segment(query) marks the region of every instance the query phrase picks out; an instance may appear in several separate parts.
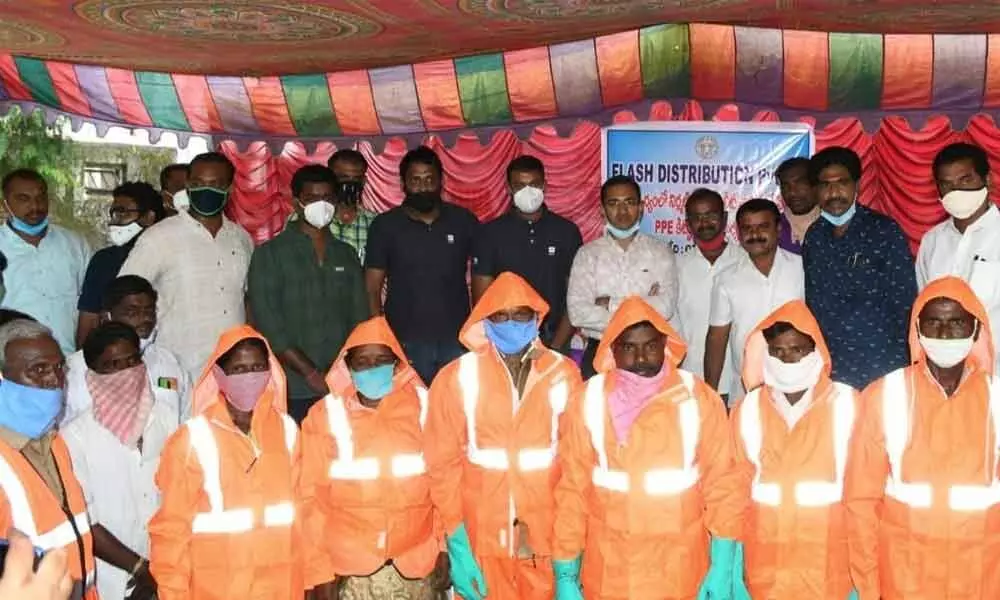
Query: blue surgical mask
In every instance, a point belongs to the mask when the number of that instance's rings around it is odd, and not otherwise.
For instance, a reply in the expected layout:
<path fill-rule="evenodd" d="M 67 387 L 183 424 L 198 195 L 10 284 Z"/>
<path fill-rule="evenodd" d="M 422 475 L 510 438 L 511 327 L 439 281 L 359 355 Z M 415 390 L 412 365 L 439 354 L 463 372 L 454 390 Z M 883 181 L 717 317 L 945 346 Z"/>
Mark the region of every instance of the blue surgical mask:
<path fill-rule="evenodd" d="M 621 229 L 616 227 L 609 223 L 606 224 L 606 229 L 610 235 L 619 240 L 628 238 L 635 234 L 639 230 L 640 226 L 639 221 L 628 229 Z"/>
<path fill-rule="evenodd" d="M 516 354 L 529 345 L 538 335 L 538 320 L 536 316 L 529 321 L 523 322 L 508 320 L 499 324 L 487 319 L 483 321 L 486 336 L 499 352 L 506 355 Z"/>
<path fill-rule="evenodd" d="M 64 394 L 62 389 L 51 389 L 31 387 L 16 383 L 8 379 L 0 380 L 0 426 L 6 428 L 32 440 L 39 439 L 54 426 L 63 407 Z"/>
<path fill-rule="evenodd" d="M 857 201 L 855 200 L 848 209 L 842 214 L 838 216 L 833 215 L 825 211 L 821 211 L 821 216 L 833 226 L 838 227 L 846 224 L 852 219 L 855 214 L 857 206 Z"/>
<path fill-rule="evenodd" d="M 47 216 L 39 223 L 34 226 L 11 214 L 9 218 L 9 223 L 14 230 L 20 233 L 31 236 L 39 236 L 45 231 L 49 224 L 49 217 Z"/>
<path fill-rule="evenodd" d="M 357 392 L 369 399 L 376 400 L 380 400 L 392 391 L 395 364 L 386 364 L 367 369 L 360 371 L 350 370 L 351 377 Z"/>
<path fill-rule="evenodd" d="M 196 187 L 187 189 L 187 194 L 190 201 L 190 208 L 200 215 L 205 216 L 214 216 L 222 212 L 228 197 L 228 191 L 223 189 L 212 187 Z"/>

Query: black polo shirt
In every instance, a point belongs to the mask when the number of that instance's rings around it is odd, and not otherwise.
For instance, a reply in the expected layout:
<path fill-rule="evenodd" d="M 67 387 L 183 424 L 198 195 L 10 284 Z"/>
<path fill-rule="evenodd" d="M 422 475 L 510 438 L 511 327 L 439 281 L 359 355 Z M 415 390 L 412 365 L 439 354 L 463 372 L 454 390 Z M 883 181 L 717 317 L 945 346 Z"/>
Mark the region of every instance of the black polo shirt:
<path fill-rule="evenodd" d="M 78 311 L 96 314 L 102 312 L 103 298 L 106 289 L 118 276 L 120 270 L 139 237 L 138 235 L 126 244 L 119 246 L 112 245 L 97 251 L 91 258 L 87 268 L 78 301 Z"/>
<path fill-rule="evenodd" d="M 460 329 L 471 312 L 467 278 L 468 264 L 473 239 L 479 227 L 478 220 L 471 212 L 454 204 L 444 203 L 437 219 L 429 225 L 413 218 L 400 206 L 376 216 L 369 228 L 364 267 L 385 270 L 387 274 L 387 296 L 385 302 L 385 315 L 398 338 L 407 342 L 456 341 Z"/>
<path fill-rule="evenodd" d="M 545 209 L 538 221 L 531 223 L 512 211 L 484 225 L 473 247 L 473 274 L 495 277 L 508 270 L 524 278 L 549 304 L 550 311 L 541 328 L 543 340 L 550 340 L 566 310 L 566 298 L 569 276 L 574 256 L 582 244 L 582 238 L 578 228 L 574 223 Z"/>

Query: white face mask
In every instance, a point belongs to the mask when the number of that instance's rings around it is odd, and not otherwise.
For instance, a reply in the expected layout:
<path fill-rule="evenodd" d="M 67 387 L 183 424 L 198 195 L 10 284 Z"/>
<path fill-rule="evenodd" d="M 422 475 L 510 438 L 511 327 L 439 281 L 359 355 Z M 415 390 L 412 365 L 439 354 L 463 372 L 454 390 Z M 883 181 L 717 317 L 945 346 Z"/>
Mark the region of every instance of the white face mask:
<path fill-rule="evenodd" d="M 115 246 L 122 246 L 128 243 L 142 231 L 142 226 L 137 222 L 133 222 L 127 225 L 110 225 L 108 229 L 108 241 Z"/>
<path fill-rule="evenodd" d="M 148 337 L 144 338 L 140 338 L 140 353 L 143 353 L 150 345 L 154 343 L 158 333 L 158 329 L 154 327 L 154 328 Z"/>
<path fill-rule="evenodd" d="M 959 219 L 966 219 L 973 215 L 985 202 L 988 197 L 988 187 L 984 187 L 978 190 L 953 190 L 947 193 L 941 200 L 943 206 L 947 213 L 953 217 Z"/>
<path fill-rule="evenodd" d="M 541 207 L 544 200 L 544 193 L 542 189 L 534 186 L 525 186 L 516 192 L 513 196 L 513 202 L 517 209 L 524 213 L 536 213 Z"/>
<path fill-rule="evenodd" d="M 186 188 L 175 193 L 172 198 L 172 202 L 175 210 L 179 212 L 186 212 L 190 206 L 190 201 Z"/>
<path fill-rule="evenodd" d="M 823 361 L 818 351 L 814 350 L 795 363 L 787 363 L 767 353 L 763 367 L 764 384 L 782 393 L 794 393 L 810 389 L 817 384 L 824 367 Z"/>
<path fill-rule="evenodd" d="M 329 225 L 333 218 L 335 213 L 335 207 L 332 203 L 325 201 L 316 201 L 303 206 L 303 214 L 306 221 L 315 228 L 321 229 Z"/>
<path fill-rule="evenodd" d="M 974 343 L 975 335 L 975 330 L 972 335 L 967 338 L 949 339 L 930 338 L 918 333 L 919 342 L 924 350 L 928 360 L 935 365 L 942 368 L 950 368 L 957 365 L 967 358 L 971 351 Z"/>

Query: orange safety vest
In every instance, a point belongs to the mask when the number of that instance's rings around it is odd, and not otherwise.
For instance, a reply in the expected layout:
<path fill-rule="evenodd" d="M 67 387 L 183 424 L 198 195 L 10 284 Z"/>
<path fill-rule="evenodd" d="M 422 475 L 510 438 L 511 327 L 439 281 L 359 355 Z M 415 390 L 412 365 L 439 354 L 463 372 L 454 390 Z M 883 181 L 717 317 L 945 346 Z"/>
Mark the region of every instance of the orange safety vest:
<path fill-rule="evenodd" d="M 0 530 L 5 531 L 12 527 L 27 535 L 37 549 L 46 550 L 65 547 L 69 557 L 68 565 L 71 577 L 77 582 L 73 597 L 94 600 L 98 597 L 95 585 L 95 564 L 91 526 L 82 489 L 74 476 L 68 449 L 59 435 L 52 439 L 51 449 L 66 496 L 65 508 L 33 467 L 21 454 L 6 444 L 0 443 L 0 484 L 5 502 L 0 501 Z"/>

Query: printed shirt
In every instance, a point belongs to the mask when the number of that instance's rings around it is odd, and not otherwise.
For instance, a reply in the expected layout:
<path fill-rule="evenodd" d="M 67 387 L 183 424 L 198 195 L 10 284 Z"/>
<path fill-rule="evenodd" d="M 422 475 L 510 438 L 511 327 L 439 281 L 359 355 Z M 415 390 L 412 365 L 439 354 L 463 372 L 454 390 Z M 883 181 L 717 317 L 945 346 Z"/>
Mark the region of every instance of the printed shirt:
<path fill-rule="evenodd" d="M 703 377 L 705 345 L 709 322 L 713 283 L 718 273 L 737 262 L 746 255 L 742 248 L 737 244 L 729 242 L 714 264 L 708 261 L 696 246 L 677 258 L 679 289 L 676 328 L 689 347 L 681 368 Z M 727 355 L 720 379 L 718 393 L 727 395 L 732 374 L 731 362 Z"/>
<path fill-rule="evenodd" d="M 835 239 L 833 225 L 821 218 L 808 231 L 803 248 L 803 263 L 806 281 L 806 302 L 819 323 L 828 344 L 832 361 L 832 379 L 862 390 L 874 380 L 908 364 L 907 334 L 911 307 L 916 295 L 916 284 L 913 261 L 906 239 L 898 223 L 859 204 L 844 236 Z"/>
<path fill-rule="evenodd" d="M 967 227 L 964 234 L 959 232 L 950 217 L 927 232 L 922 239 L 916 262 L 916 272 L 917 284 L 921 289 L 934 279 L 948 275 L 957 276 L 968 282 L 988 312 L 994 341 L 1000 333 L 1000 210 L 992 206 L 981 217 Z M 997 372 L 1000 372 L 1000 351 L 997 355 Z"/>
<path fill-rule="evenodd" d="M 0 251 L 7 257 L 8 265 L 3 275 L 6 292 L 1 306 L 28 314 L 51 329 L 63 352 L 67 354 L 74 352 L 77 321 L 77 304 L 91 255 L 90 247 L 80 235 L 56 225 L 49 225 L 46 233 L 37 246 L 28 243 L 15 233 L 7 223 L 1 223 L 0 228 Z"/>
<path fill-rule="evenodd" d="M 158 293 L 158 343 L 176 355 L 193 380 L 197 380 L 221 333 L 246 321 L 244 297 L 246 278 L 253 246 L 250 236 L 241 226 L 224 217 L 222 226 L 215 236 L 185 211 L 166 219 L 147 229 L 139 239 L 122 268 L 120 275 L 138 275 L 150 281 Z"/>
<path fill-rule="evenodd" d="M 369 312 L 361 268 L 353 248 L 330 235 L 326 237 L 325 255 L 322 264 L 317 260 L 311 239 L 300 230 L 298 224 L 291 224 L 276 237 L 257 248 L 251 260 L 248 281 L 248 296 L 254 324 L 268 340 L 274 353 L 278 355 L 293 348 L 303 352 L 323 374 L 329 369 L 350 333 L 358 323 L 368 318 Z M 286 373 L 290 398 L 307 399 L 318 395 L 294 369 L 288 368 Z"/>
<path fill-rule="evenodd" d="M 612 236 L 606 233 L 601 237 L 581 247 L 574 259 L 570 274 L 567 298 L 567 308 L 571 323 L 582 329 L 585 336 L 599 340 L 611 317 L 624 299 L 630 296 L 640 296 L 665 318 L 670 319 L 674 316 L 678 295 L 677 269 L 673 252 L 670 246 L 652 237 L 639 232 L 626 249 L 622 248 Z M 603 296 L 611 297 L 607 308 L 595 304 L 596 299 Z M 654 285 L 660 286 L 656 295 L 649 294 Z"/>
<path fill-rule="evenodd" d="M 746 339 L 759 322 L 783 304 L 795 299 L 802 299 L 804 295 L 802 261 L 800 257 L 778 247 L 770 273 L 766 276 L 759 271 L 749 256 L 744 253 L 736 263 L 719 272 L 715 277 L 712 291 L 709 326 L 731 326 L 729 340 L 731 375 L 728 387 L 730 405 L 744 396 L 745 392 L 742 382 L 742 360 Z M 720 388 L 724 385 L 720 380 Z"/>

